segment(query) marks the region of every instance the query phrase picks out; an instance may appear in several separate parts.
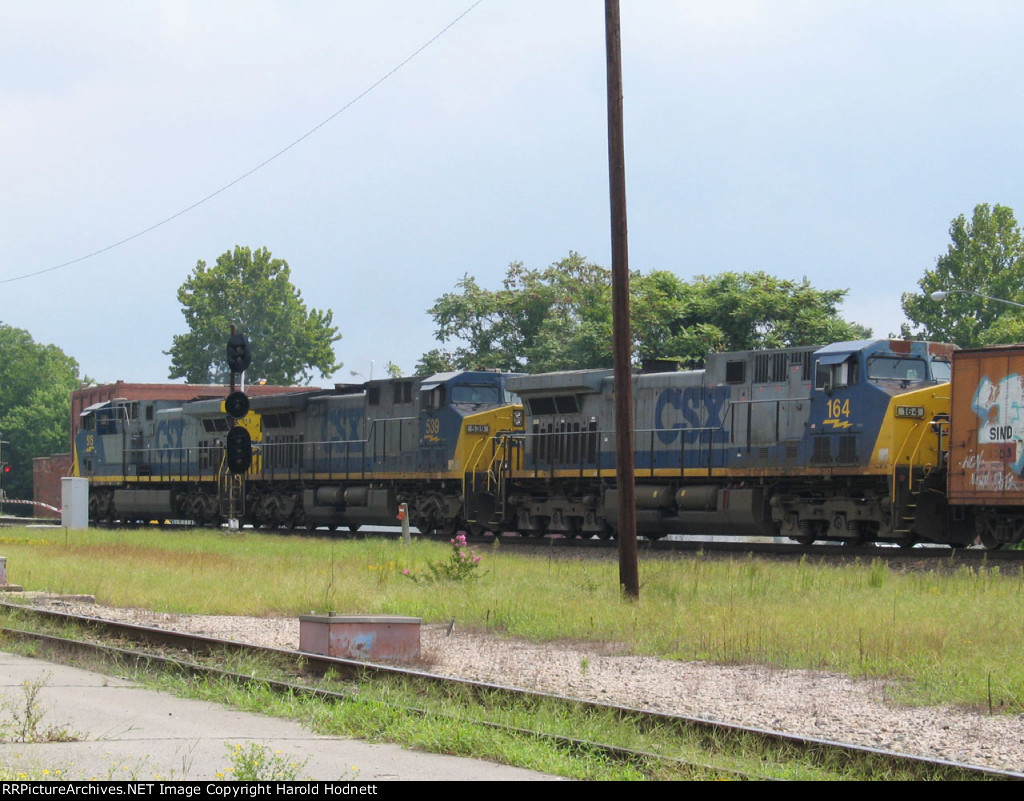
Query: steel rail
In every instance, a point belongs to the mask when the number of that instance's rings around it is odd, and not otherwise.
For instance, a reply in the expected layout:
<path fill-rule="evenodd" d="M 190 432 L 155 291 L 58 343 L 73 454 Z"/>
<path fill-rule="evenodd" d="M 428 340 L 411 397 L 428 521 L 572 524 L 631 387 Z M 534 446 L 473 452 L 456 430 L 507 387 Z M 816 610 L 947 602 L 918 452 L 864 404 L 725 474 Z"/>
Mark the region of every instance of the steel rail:
<path fill-rule="evenodd" d="M 971 777 L 1024 781 L 1022 773 L 891 751 L 695 717 L 676 715 L 645 709 L 593 702 L 567 696 L 442 675 L 401 667 L 261 646 L 182 632 L 28 607 L 16 604 L 0 603 L 0 612 L 10 615 L 16 613 L 65 625 L 71 623 L 118 637 L 152 645 L 161 645 L 194 653 L 229 651 L 283 657 L 293 662 L 296 668 L 322 675 L 328 672 L 348 678 L 393 676 L 441 685 L 464 687 L 473 693 L 571 704 L 611 713 L 621 718 L 630 718 L 643 727 L 671 726 L 677 729 L 689 729 L 705 735 L 718 734 L 753 737 L 766 742 L 793 747 L 796 751 L 830 761 L 837 757 L 853 762 L 873 758 L 895 765 L 905 765 L 918 770 L 928 770 L 932 779 L 960 779 Z M 30 638 L 59 647 L 101 650 L 127 660 L 145 660 L 187 671 L 218 675 L 238 681 L 258 681 L 279 691 L 302 693 L 324 699 L 339 700 L 351 698 L 350 694 L 233 673 L 170 657 L 9 628 L 0 628 L 0 633 L 13 638 Z M 545 733 L 525 732 L 596 750 L 630 759 L 650 758 L 649 754 Z M 419 715 L 436 713 L 406 707 Z M 505 726 L 473 720 L 483 725 Z M 655 757 L 664 762 L 672 758 Z M 712 768 L 720 773 L 727 769 Z"/>

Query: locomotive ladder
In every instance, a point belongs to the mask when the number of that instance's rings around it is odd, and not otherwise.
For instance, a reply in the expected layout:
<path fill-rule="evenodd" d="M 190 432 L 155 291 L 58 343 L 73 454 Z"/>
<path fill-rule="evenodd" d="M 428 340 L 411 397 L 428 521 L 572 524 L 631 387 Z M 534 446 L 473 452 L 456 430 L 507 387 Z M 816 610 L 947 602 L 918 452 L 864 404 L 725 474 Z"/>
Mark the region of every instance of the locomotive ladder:
<path fill-rule="evenodd" d="M 502 433 L 489 440 L 483 440 L 477 447 L 467 460 L 467 488 L 473 492 L 482 492 L 494 498 L 493 512 L 489 521 L 474 521 L 484 525 L 504 520 L 507 505 L 508 475 L 512 467 L 512 459 L 515 452 L 515 444 L 511 435 Z M 491 452 L 489 458 L 485 451 L 486 444 L 491 444 Z"/>
<path fill-rule="evenodd" d="M 495 498 L 494 521 L 504 520 L 506 512 L 508 491 L 508 476 L 513 466 L 512 461 L 515 444 L 511 435 L 503 434 L 499 443 L 492 453 L 492 457 L 487 473 L 488 491 L 493 493 Z"/>
<path fill-rule="evenodd" d="M 916 517 L 918 502 L 925 481 L 930 471 L 931 465 L 923 465 L 923 473 L 915 478 L 914 471 L 916 459 L 930 425 L 918 423 L 908 434 L 893 463 L 890 494 L 891 504 L 891 516 L 894 532 L 909 534 Z M 898 474 L 901 458 L 906 450 L 915 431 L 919 434 L 908 458 L 907 473 L 907 484 L 905 493 L 899 492 L 899 478 Z M 907 501 L 901 504 L 902 497 Z"/>

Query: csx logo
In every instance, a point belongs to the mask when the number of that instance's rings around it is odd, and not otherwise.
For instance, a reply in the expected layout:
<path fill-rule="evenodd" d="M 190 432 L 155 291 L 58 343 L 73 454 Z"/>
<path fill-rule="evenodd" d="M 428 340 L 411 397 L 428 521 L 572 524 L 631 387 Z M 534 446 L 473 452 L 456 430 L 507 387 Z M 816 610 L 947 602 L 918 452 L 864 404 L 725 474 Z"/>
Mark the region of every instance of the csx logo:
<path fill-rule="evenodd" d="M 686 443 L 694 443 L 700 439 L 701 431 L 692 429 L 720 429 L 722 424 L 721 414 L 729 398 L 729 387 L 716 387 L 708 389 L 700 387 L 688 387 L 686 388 L 669 388 L 662 391 L 656 402 L 654 412 L 654 424 L 659 440 L 664 444 L 669 444 L 678 440 L 681 429 Z"/>

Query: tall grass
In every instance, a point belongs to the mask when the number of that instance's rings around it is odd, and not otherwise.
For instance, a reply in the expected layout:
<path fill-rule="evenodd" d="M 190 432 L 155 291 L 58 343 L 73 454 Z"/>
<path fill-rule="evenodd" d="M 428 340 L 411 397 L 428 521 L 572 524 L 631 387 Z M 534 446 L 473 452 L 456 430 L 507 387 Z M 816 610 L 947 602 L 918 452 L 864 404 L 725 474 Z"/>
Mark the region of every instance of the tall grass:
<path fill-rule="evenodd" d="M 713 560 L 697 555 L 641 563 L 641 599 L 634 604 L 621 597 L 615 563 L 519 555 L 497 546 L 484 551 L 483 577 L 470 583 L 416 584 L 400 573 L 446 556 L 447 544 L 418 540 L 408 547 L 395 540 L 337 540 L 253 532 L 140 530 L 71 532 L 13 528 L 0 531 L 0 554 L 7 556 L 9 580 L 32 590 L 94 594 L 100 603 L 175 612 L 211 614 L 294 615 L 311 612 L 388 613 L 420 616 L 430 623 L 458 619 L 460 624 L 540 641 L 568 639 L 609 642 L 626 652 L 678 659 L 833 670 L 866 677 L 899 678 L 902 697 L 911 702 L 950 702 L 1014 712 L 1024 712 L 1024 672 L 1019 614 L 1024 578 L 992 569 L 897 573 L 880 561 L 840 568 L 808 560 L 784 565 L 747 558 Z"/>

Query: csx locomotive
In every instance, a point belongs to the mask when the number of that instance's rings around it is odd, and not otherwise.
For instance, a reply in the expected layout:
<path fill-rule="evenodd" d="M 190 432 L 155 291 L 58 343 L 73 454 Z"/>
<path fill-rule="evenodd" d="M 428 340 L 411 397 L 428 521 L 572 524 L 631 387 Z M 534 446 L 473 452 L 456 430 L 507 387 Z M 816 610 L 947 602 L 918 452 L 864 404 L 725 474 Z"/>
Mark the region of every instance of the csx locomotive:
<path fill-rule="evenodd" d="M 480 371 L 378 381 L 255 398 L 243 421 L 255 445 L 253 464 L 243 476 L 225 469 L 224 440 L 230 424 L 220 399 L 189 402 L 115 400 L 86 409 L 75 444 L 77 473 L 91 478 L 90 515 L 95 521 L 188 519 L 204 525 L 235 517 L 267 527 L 349 527 L 394 524 L 399 503 L 407 503 L 412 524 L 422 531 L 515 531 L 525 535 L 613 536 L 618 512 L 611 370 L 522 375 Z M 952 345 L 883 339 L 784 349 L 709 354 L 704 369 L 640 374 L 634 376 L 637 533 L 650 537 L 678 534 L 785 535 L 805 544 L 817 540 L 970 543 L 979 535 L 980 516 L 974 507 L 950 505 L 947 492 Z M 988 517 L 989 543 L 1019 538 L 1012 528 Z"/>

